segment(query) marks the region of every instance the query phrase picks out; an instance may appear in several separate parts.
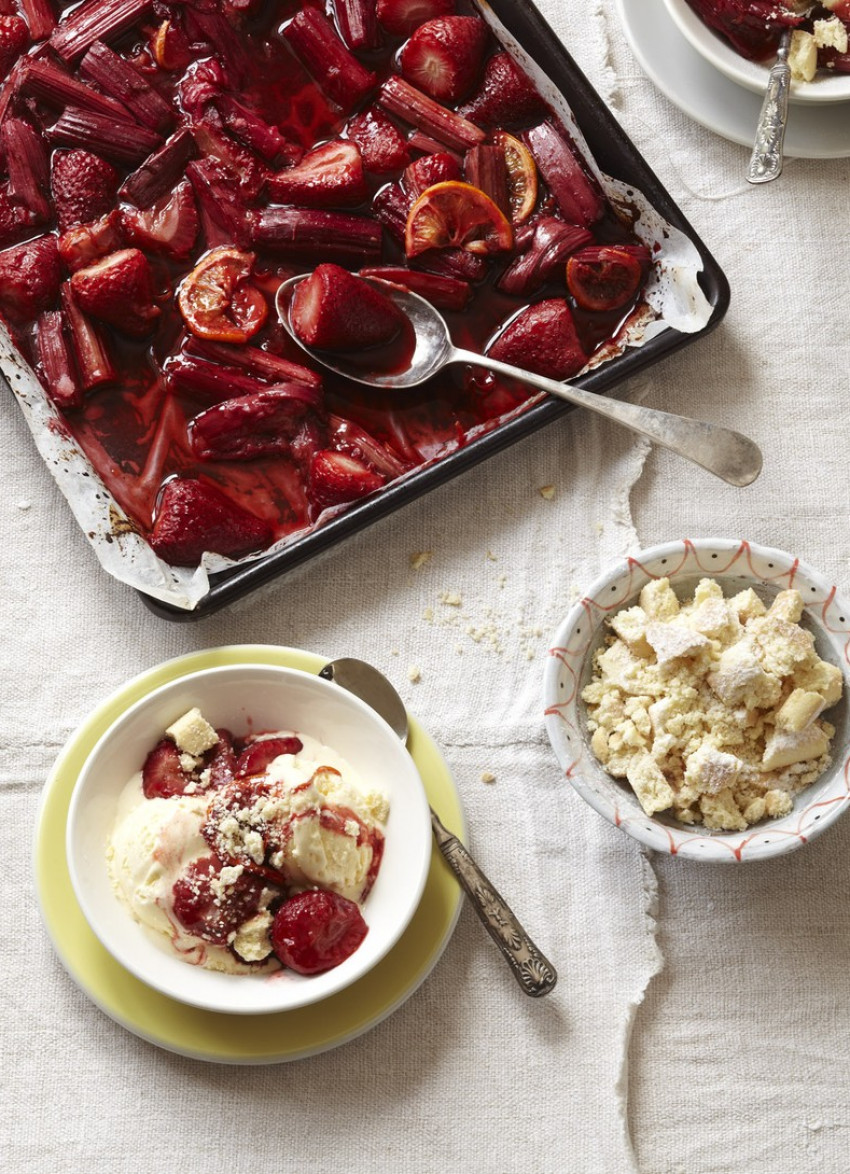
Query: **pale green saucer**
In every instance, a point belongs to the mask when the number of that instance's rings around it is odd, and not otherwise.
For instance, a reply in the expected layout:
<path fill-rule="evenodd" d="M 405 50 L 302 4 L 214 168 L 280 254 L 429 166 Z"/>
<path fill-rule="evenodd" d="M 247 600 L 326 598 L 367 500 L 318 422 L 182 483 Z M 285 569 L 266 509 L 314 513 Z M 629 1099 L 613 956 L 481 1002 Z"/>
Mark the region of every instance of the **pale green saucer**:
<path fill-rule="evenodd" d="M 320 1053 L 355 1038 L 387 1017 L 417 989 L 441 957 L 456 924 L 463 895 L 435 845 L 422 901 L 403 937 L 382 961 L 356 983 L 322 1002 L 296 1010 L 269 1015 L 233 1016 L 199 1010 L 173 1000 L 147 987 L 118 964 L 99 942 L 85 920 L 71 888 L 65 853 L 65 827 L 72 791 L 87 755 L 113 721 L 149 691 L 175 678 L 209 667 L 234 663 L 276 664 L 317 673 L 327 659 L 301 650 L 267 645 L 238 645 L 197 652 L 163 663 L 128 682 L 92 713 L 63 748 L 45 787 L 36 826 L 35 867 L 37 893 L 47 930 L 68 973 L 100 1009 L 131 1032 L 160 1047 L 190 1057 L 223 1063 L 258 1064 L 289 1061 Z M 447 827 L 464 839 L 465 822 L 457 789 L 437 746 L 415 720 L 411 720 L 409 749 L 422 778 L 430 802 Z"/>

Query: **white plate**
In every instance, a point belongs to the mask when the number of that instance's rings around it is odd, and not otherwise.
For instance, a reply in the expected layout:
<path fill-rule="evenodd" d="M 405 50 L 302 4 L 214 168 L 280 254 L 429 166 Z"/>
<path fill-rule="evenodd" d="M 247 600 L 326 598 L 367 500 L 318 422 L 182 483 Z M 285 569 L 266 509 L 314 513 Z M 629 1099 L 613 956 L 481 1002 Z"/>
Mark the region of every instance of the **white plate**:
<path fill-rule="evenodd" d="M 689 45 L 672 21 L 662 0 L 614 0 L 627 40 L 643 70 L 663 94 L 693 120 L 732 142 L 751 148 L 762 100 L 720 74 Z M 796 104 L 790 109 L 784 149 L 787 156 L 805 158 L 842 158 L 850 156 L 850 118 L 846 104 L 837 104 L 813 106 Z"/>

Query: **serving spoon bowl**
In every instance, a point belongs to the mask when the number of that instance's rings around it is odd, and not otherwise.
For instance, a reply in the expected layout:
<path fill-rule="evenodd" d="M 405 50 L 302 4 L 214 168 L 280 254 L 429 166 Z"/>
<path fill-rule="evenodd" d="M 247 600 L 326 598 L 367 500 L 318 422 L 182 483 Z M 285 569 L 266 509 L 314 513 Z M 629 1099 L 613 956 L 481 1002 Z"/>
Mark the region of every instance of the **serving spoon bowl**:
<path fill-rule="evenodd" d="M 553 989 L 558 978 L 555 969 L 530 938 L 512 911 L 464 846 L 442 823 L 432 807 L 431 819 L 434 838 L 442 854 L 469 898 L 475 912 L 511 967 L 512 973 L 526 994 L 533 997 L 543 996 Z M 389 680 L 369 663 L 355 658 L 340 658 L 325 664 L 318 675 L 352 693 L 378 713 L 403 744 L 407 743 L 409 728 L 408 717 L 403 701 Z"/>
<path fill-rule="evenodd" d="M 465 363 L 485 368 L 610 419 L 693 462 L 732 485 L 742 487 L 754 481 L 762 469 L 762 454 L 754 442 L 742 434 L 716 425 L 609 398 L 521 369 L 484 355 L 453 346 L 447 324 L 437 309 L 423 297 L 380 279 L 366 278 L 394 301 L 411 322 L 416 342 L 406 368 L 389 371 L 364 371 L 361 363 L 346 355 L 312 348 L 303 343 L 291 325 L 291 301 L 296 287 L 310 275 L 301 274 L 282 283 L 276 296 L 276 308 L 283 326 L 298 345 L 316 361 L 335 373 L 368 386 L 400 391 L 420 385 L 451 363 Z"/>

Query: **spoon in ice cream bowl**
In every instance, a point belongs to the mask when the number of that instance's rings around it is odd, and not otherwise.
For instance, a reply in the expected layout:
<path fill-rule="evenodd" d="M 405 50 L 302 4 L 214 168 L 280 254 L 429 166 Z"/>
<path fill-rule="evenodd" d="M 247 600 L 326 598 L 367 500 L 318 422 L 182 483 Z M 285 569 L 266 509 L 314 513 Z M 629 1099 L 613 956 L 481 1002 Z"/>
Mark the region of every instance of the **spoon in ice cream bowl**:
<path fill-rule="evenodd" d="M 315 360 L 332 371 L 360 383 L 381 389 L 402 391 L 419 385 L 451 363 L 464 363 L 483 367 L 606 417 L 693 462 L 732 485 L 742 487 L 754 481 L 762 469 L 762 454 L 754 442 L 741 434 L 716 425 L 609 398 L 515 367 L 485 355 L 454 347 L 444 318 L 432 304 L 417 294 L 378 279 L 368 279 L 383 291 L 410 320 L 415 342 L 407 367 L 384 373 L 363 367 L 361 350 L 359 359 L 346 353 L 323 351 L 306 345 L 296 333 L 290 316 L 294 290 L 311 274 L 301 274 L 282 283 L 276 297 L 276 307 L 283 326 L 298 345 Z"/>
<path fill-rule="evenodd" d="M 431 808 L 432 828 L 437 845 L 468 897 L 474 910 L 511 967 L 512 973 L 525 993 L 533 997 L 543 996 L 552 990 L 558 980 L 555 969 L 530 938 L 512 911 L 461 842 L 446 828 Z M 339 658 L 328 663 L 320 671 L 319 676 L 338 685 L 358 697 L 379 714 L 403 743 L 407 743 L 409 731 L 408 717 L 403 701 L 389 680 L 370 664 L 355 658 Z"/>

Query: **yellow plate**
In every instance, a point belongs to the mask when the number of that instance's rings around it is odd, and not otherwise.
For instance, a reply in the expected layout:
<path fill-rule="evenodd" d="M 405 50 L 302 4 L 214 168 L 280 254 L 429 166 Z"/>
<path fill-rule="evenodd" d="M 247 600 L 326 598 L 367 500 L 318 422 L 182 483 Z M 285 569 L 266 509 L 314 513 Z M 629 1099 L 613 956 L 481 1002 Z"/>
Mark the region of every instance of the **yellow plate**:
<path fill-rule="evenodd" d="M 294 1060 L 338 1046 L 372 1028 L 404 1002 L 430 973 L 449 941 L 460 911 L 461 891 L 435 845 L 421 904 L 402 938 L 375 968 L 346 990 L 312 1006 L 269 1015 L 233 1016 L 200 1010 L 173 1000 L 145 986 L 116 962 L 91 931 L 74 897 L 66 864 L 65 829 L 71 795 L 83 763 L 99 737 L 129 707 L 153 689 L 177 677 L 210 667 L 235 663 L 276 664 L 318 673 L 326 658 L 295 649 L 262 645 L 241 645 L 202 651 L 168 661 L 132 679 L 94 711 L 64 747 L 45 786 L 36 828 L 35 857 L 36 886 L 44 921 L 60 958 L 73 979 L 101 1010 L 133 1033 L 165 1049 L 194 1058 L 225 1063 L 261 1064 Z M 465 822 L 455 783 L 435 744 L 416 721 L 412 719 L 408 747 L 422 778 L 430 802 L 448 828 L 464 838 Z"/>

